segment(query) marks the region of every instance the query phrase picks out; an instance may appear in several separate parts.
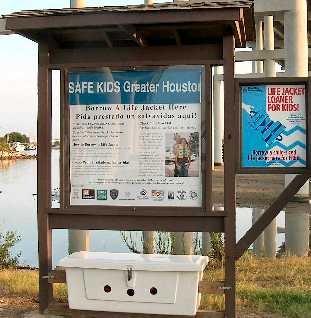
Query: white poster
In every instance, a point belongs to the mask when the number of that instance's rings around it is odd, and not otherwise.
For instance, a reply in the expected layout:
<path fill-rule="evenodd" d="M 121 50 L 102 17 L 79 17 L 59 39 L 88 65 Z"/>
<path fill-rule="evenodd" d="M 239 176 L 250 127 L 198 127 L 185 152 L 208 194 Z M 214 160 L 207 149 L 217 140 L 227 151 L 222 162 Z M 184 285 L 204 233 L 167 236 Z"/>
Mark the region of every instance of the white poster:
<path fill-rule="evenodd" d="M 168 68 L 159 70 L 127 71 L 73 72 L 69 74 L 68 89 L 70 116 L 70 172 L 71 190 L 70 201 L 71 205 L 142 206 L 167 206 L 198 207 L 202 206 L 201 143 L 201 67 L 186 68 Z"/>

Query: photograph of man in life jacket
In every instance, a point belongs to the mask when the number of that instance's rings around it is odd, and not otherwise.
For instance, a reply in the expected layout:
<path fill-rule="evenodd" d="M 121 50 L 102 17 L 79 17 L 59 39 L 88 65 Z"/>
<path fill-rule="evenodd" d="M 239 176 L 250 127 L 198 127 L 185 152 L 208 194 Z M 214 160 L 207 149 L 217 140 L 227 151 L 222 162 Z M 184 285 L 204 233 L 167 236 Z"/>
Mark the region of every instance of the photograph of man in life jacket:
<path fill-rule="evenodd" d="M 165 177 L 199 177 L 199 133 L 197 132 L 187 133 L 179 132 L 177 133 L 166 133 L 166 143 L 165 148 L 166 152 L 165 161 Z"/>

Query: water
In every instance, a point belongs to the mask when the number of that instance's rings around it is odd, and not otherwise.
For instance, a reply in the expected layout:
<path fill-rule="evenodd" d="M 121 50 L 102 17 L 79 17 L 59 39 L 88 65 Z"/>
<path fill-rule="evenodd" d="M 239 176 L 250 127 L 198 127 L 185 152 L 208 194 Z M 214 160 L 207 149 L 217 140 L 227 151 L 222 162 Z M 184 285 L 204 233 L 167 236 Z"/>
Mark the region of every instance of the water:
<path fill-rule="evenodd" d="M 9 161 L 0 161 L 0 233 L 9 230 L 15 231 L 21 236 L 21 240 L 13 251 L 17 252 L 22 251 L 21 263 L 25 265 L 38 266 L 37 255 L 37 239 L 36 196 L 32 195 L 37 193 L 36 184 L 36 160 L 13 160 Z M 95 251 L 122 252 L 130 251 L 122 239 L 119 231 L 91 231 L 90 250 Z M 53 230 L 53 264 L 56 265 L 61 258 L 67 255 L 68 243 L 66 230 Z M 237 238 L 239 239 L 250 228 L 252 217 L 251 209 L 245 208 L 239 208 L 237 212 Z M 52 184 L 53 188 L 59 187 L 59 177 L 58 172 L 59 154 L 59 150 L 52 150 Z M 284 213 L 281 213 L 277 219 L 278 226 L 285 226 Z M 278 247 L 284 240 L 284 235 L 278 235 Z M 140 236 L 136 233 L 134 233 L 135 238 Z M 137 243 L 141 249 L 141 241 Z"/>

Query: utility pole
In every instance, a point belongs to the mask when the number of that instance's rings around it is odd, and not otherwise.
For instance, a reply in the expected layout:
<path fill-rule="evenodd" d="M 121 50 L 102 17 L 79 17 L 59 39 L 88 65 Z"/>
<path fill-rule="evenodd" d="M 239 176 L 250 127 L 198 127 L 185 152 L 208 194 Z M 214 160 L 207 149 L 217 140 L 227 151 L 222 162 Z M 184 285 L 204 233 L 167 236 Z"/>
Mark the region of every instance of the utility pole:
<path fill-rule="evenodd" d="M 85 251 L 89 250 L 89 231 L 85 230 L 75 230 L 69 229 L 68 232 L 68 250 L 69 254 L 80 251 Z M 81 8 L 85 7 L 85 0 L 71 0 L 70 3 L 70 7 L 73 8 Z"/>

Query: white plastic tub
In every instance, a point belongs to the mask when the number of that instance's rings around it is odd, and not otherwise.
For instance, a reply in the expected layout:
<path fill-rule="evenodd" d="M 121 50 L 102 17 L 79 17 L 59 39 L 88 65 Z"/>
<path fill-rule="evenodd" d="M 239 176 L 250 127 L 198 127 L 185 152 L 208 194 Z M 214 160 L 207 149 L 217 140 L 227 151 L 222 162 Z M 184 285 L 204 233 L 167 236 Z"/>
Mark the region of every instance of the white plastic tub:
<path fill-rule="evenodd" d="M 173 255 L 143 255 L 123 253 L 79 252 L 62 259 L 59 265 L 65 268 L 68 288 L 69 307 L 72 309 L 102 311 L 138 313 L 177 315 L 195 315 L 200 303 L 200 295 L 198 291 L 198 284 L 202 277 L 203 271 L 208 262 L 208 258 L 203 256 Z"/>

